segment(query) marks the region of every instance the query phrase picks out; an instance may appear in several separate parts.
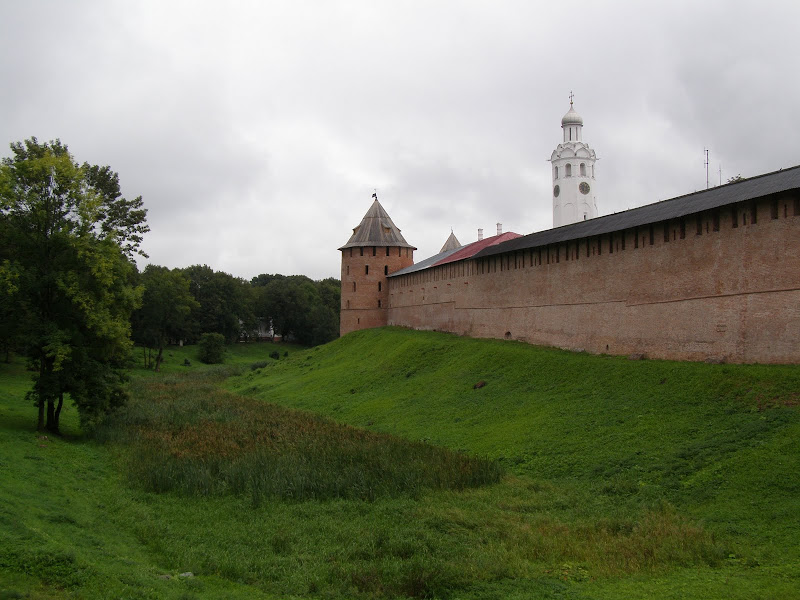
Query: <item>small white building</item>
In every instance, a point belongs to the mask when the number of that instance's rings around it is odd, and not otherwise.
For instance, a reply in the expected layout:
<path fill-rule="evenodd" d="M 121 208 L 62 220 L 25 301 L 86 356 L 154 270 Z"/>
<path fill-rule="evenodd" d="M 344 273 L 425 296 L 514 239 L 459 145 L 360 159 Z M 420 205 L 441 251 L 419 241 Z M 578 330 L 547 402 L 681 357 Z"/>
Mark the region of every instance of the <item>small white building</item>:
<path fill-rule="evenodd" d="M 553 228 L 598 217 L 595 172 L 596 153 L 582 139 L 583 118 L 573 109 L 572 95 L 570 95 L 570 109 L 562 119 L 563 140 L 551 154 L 553 185 Z"/>

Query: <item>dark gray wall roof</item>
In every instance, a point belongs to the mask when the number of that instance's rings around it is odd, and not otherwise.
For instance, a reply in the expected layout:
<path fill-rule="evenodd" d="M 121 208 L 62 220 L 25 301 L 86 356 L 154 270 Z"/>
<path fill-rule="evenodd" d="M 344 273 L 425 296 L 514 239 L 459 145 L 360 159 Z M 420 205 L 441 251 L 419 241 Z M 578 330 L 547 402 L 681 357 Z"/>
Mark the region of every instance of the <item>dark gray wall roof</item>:
<path fill-rule="evenodd" d="M 638 208 L 527 235 L 493 246 L 488 247 L 475 254 L 473 258 L 477 258 L 595 236 L 651 224 L 762 197 L 800 189 L 800 165 L 791 168 L 755 177 L 659 202 Z"/>
<path fill-rule="evenodd" d="M 376 198 L 358 226 L 353 229 L 353 233 L 347 243 L 338 250 L 352 247 L 377 246 L 407 247 L 415 250 L 417 249 L 406 242 L 399 229 L 392 221 L 388 214 Z"/>

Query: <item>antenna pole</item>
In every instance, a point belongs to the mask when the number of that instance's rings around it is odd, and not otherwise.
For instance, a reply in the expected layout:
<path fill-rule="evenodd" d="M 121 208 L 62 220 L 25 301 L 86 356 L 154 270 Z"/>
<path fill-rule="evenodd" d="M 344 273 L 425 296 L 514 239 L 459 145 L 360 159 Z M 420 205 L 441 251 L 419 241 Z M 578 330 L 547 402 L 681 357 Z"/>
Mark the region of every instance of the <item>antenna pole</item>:
<path fill-rule="evenodd" d="M 721 164 L 720 162 L 719 169 L 719 184 L 721 187 L 722 183 L 722 175 Z"/>
<path fill-rule="evenodd" d="M 706 148 L 704 148 L 705 157 L 705 161 L 704 165 L 706 169 L 706 180 L 707 178 L 706 185 L 707 190 L 709 187 L 709 150 Z"/>

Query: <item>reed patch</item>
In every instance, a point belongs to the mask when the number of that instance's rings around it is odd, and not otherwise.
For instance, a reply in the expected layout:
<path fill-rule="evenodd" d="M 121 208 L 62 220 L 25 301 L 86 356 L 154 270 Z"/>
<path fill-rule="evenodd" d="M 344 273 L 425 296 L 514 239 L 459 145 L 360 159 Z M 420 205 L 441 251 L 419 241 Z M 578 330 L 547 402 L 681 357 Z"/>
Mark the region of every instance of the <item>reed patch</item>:
<path fill-rule="evenodd" d="M 416 497 L 425 490 L 459 490 L 499 482 L 503 468 L 495 461 L 335 423 L 324 417 L 239 396 L 219 389 L 215 375 L 193 373 L 157 381 L 141 379 L 133 384 L 132 401 L 105 424 L 97 436 L 126 443 L 128 472 L 133 482 L 152 492 L 176 492 L 193 495 L 248 494 L 255 506 L 270 498 L 297 500 L 340 498 L 368 500 L 405 495 Z"/>

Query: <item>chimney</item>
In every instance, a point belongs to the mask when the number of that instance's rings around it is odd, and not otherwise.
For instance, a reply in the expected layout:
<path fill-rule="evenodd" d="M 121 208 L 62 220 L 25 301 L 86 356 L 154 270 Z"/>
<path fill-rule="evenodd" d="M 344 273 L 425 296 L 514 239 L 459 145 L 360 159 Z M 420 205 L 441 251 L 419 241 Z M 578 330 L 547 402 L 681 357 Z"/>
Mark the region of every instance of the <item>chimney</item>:
<path fill-rule="evenodd" d="M 497 223 L 497 234 L 498 236 L 502 234 L 502 225 L 501 223 Z"/>
<path fill-rule="evenodd" d="M 481 241 L 483 238 L 483 230 L 482 228 L 478 228 L 478 241 Z"/>

